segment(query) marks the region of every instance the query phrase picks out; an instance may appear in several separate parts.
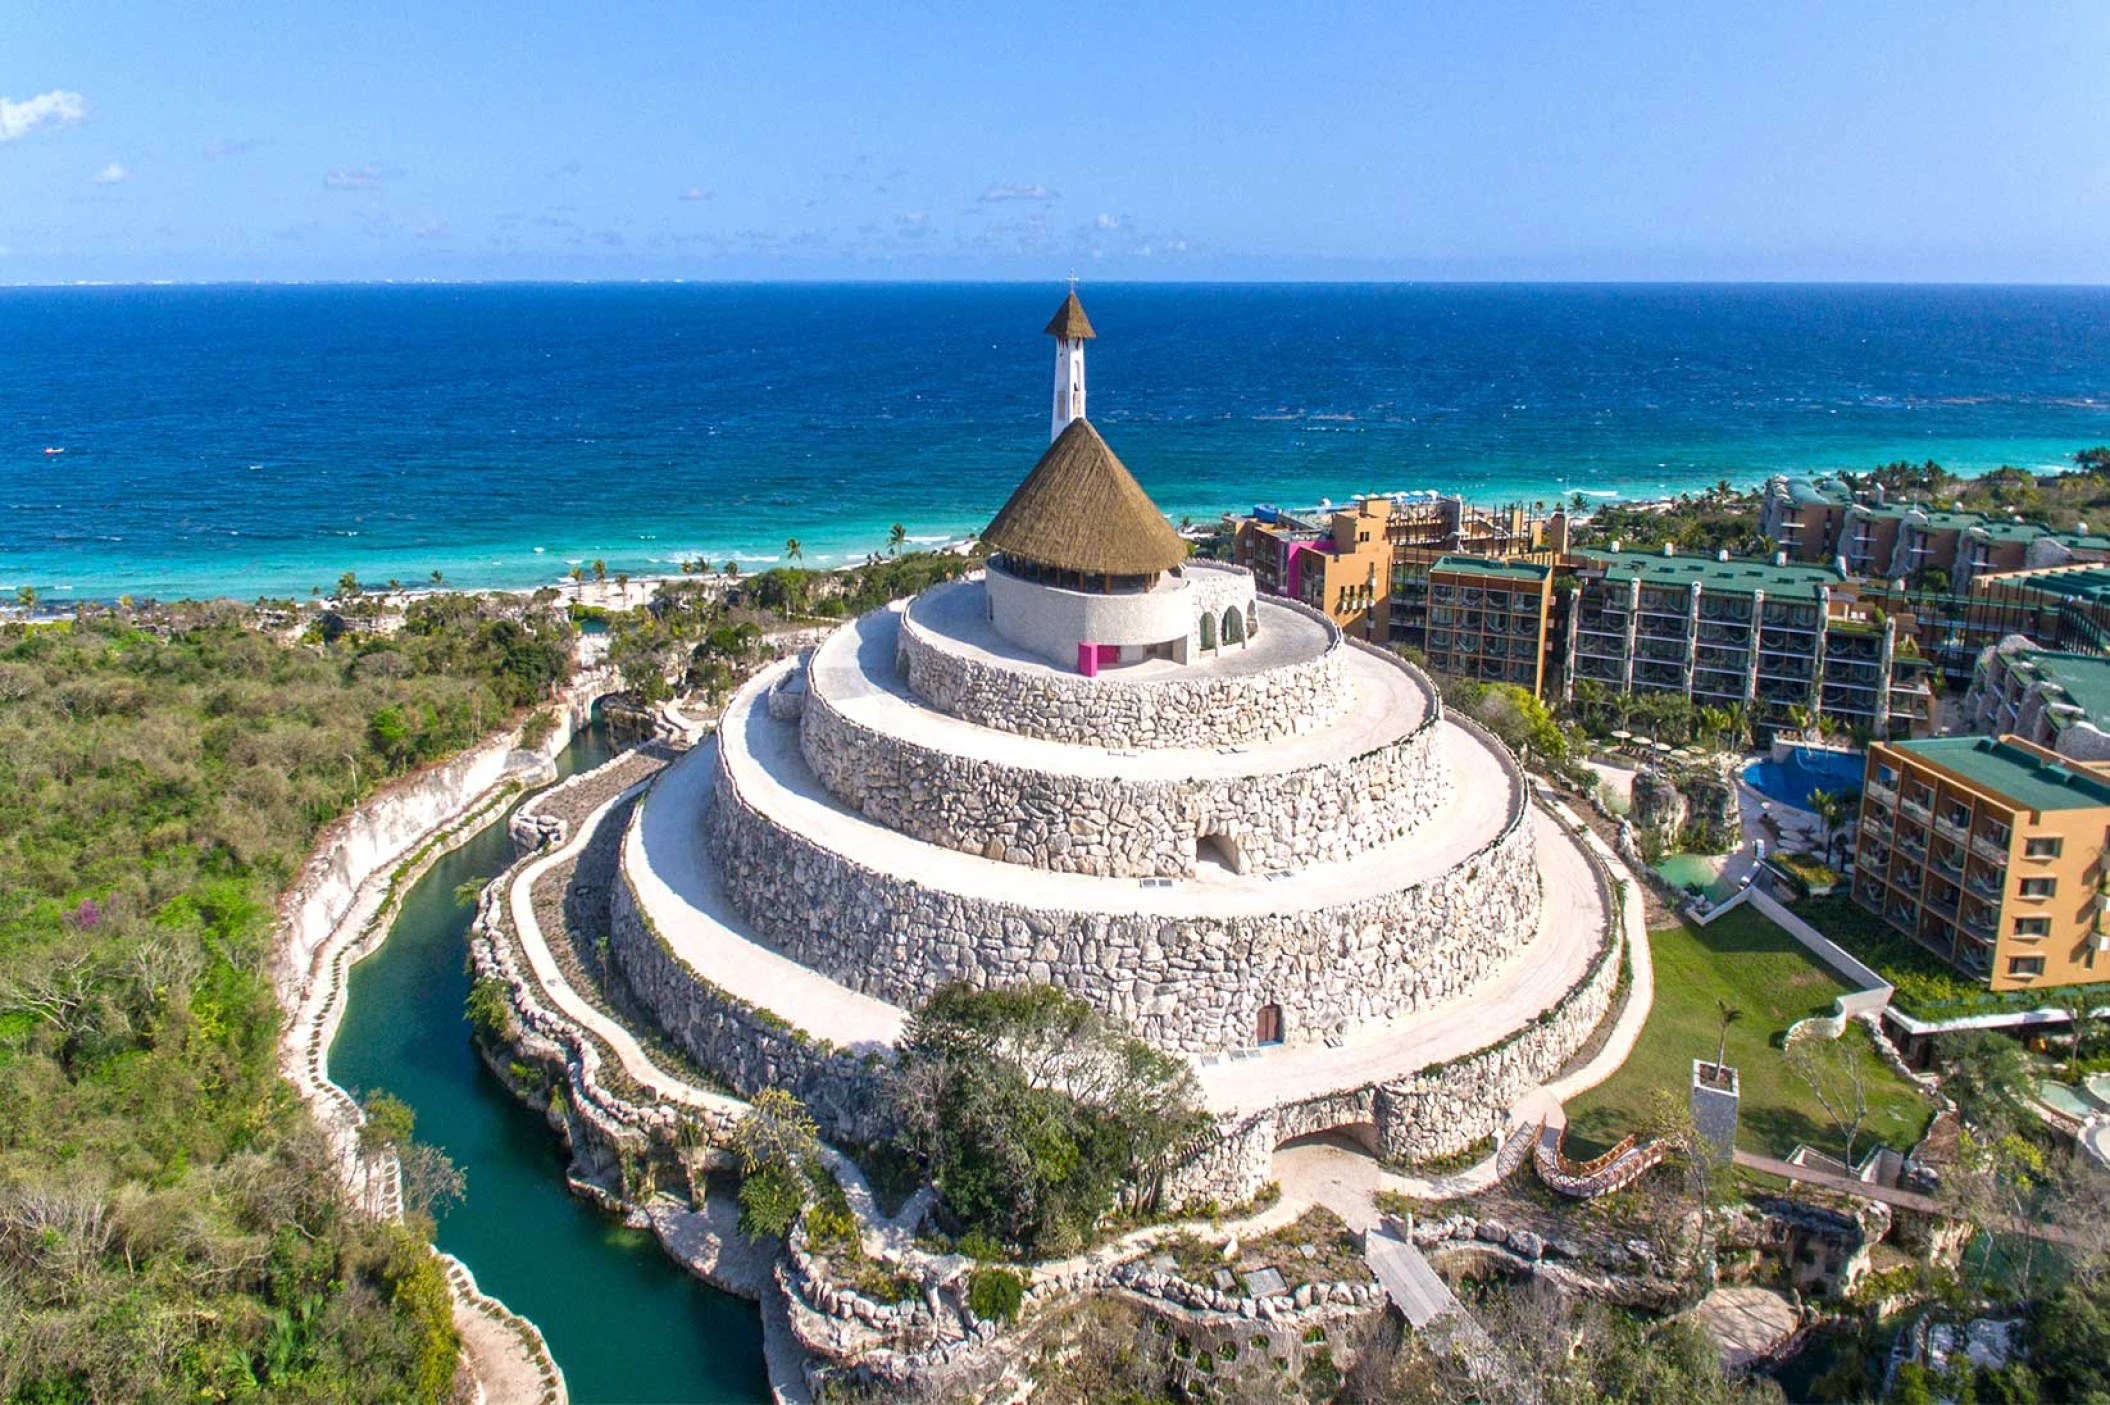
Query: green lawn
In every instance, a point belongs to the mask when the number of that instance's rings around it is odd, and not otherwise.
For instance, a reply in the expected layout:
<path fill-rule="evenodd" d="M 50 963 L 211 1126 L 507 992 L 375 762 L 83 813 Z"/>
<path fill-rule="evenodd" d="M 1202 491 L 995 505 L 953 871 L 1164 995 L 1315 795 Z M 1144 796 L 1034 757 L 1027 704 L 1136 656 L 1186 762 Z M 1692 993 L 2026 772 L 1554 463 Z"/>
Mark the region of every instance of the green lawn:
<path fill-rule="evenodd" d="M 1805 1016 L 1827 1013 L 1847 986 L 1789 935 L 1749 908 L 1737 908 L 1703 929 L 1682 923 L 1650 934 L 1656 986 L 1653 1010 L 1626 1066 L 1605 1083 L 1567 1104 L 1574 1152 L 1606 1147 L 1638 1127 L 1654 1091 L 1665 1088 L 1684 1100 L 1694 1057 L 1713 1060 L 1719 1036 L 1718 999 L 1744 1012 L 1729 1031 L 1727 1061 L 1741 1072 L 1742 1098 L 1739 1145 L 1751 1150 L 1784 1156 L 1800 1141 L 1838 1155 L 1840 1141 L 1832 1123 L 1808 1088 L 1787 1065 L 1780 1046 L 1787 1027 Z M 1920 1136 L 1932 1111 L 1922 1096 L 1878 1060 L 1864 1035 L 1851 1029 L 1847 1035 L 1864 1054 L 1870 1110 L 1856 1146 L 1857 1157 L 1878 1141 L 1907 1150 Z"/>

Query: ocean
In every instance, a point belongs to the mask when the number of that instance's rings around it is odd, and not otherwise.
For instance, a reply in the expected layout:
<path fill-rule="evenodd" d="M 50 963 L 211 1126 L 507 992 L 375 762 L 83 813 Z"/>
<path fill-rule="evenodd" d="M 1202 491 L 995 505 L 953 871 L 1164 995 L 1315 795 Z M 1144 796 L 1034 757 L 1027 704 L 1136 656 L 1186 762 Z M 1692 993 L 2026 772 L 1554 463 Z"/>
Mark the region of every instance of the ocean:
<path fill-rule="evenodd" d="M 610 572 L 666 573 L 685 556 L 766 568 L 795 537 L 809 567 L 862 559 L 898 521 L 916 544 L 953 540 L 983 525 L 1045 446 L 1053 356 L 1042 330 L 1064 289 L 1049 285 L 502 285 L 114 287 L 0 290 L 0 587 L 35 586 L 46 599 L 304 595 L 352 570 L 364 581 L 530 587 L 601 559 Z M 2075 450 L 2110 440 L 2110 289 L 1745 285 L 1086 285 L 1079 291 L 1100 335 L 1088 352 L 1091 417 L 1164 510 L 1200 520 L 1262 502 L 1301 506 L 1365 491 L 1444 490 L 1480 501 L 1645 497 L 1770 475 L 1933 458 L 1958 471 L 2061 466 Z"/>

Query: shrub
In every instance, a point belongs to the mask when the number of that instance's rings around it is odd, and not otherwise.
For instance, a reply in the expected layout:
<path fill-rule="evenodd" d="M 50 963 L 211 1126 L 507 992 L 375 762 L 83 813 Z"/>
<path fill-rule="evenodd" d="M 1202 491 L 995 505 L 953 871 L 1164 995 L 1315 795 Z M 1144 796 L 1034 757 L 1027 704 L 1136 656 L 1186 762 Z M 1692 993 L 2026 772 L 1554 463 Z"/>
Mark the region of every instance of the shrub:
<path fill-rule="evenodd" d="M 797 1221 L 805 1203 L 805 1185 L 803 1177 L 795 1169 L 771 1165 L 749 1174 L 742 1181 L 739 1192 L 741 1233 L 752 1239 L 784 1237 Z"/>
<path fill-rule="evenodd" d="M 1021 1274 L 1008 1269 L 992 1267 L 980 1267 L 970 1273 L 968 1281 L 967 1304 L 971 1312 L 979 1319 L 1008 1324 L 1016 1321 L 1022 1306 L 1026 1282 Z"/>

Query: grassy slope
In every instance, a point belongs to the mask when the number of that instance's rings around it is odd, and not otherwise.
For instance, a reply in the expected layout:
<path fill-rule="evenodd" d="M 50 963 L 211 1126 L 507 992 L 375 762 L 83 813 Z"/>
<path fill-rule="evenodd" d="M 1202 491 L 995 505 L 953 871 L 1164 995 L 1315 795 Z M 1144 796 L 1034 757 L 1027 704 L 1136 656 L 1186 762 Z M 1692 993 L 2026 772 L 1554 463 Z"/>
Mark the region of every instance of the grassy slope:
<path fill-rule="evenodd" d="M 1750 1150 L 1785 1155 L 1799 1140 L 1836 1154 L 1838 1138 L 1831 1121 L 1803 1082 L 1788 1068 L 1779 1045 L 1788 1025 L 1807 1016 L 1826 1013 L 1846 986 L 1789 936 L 1759 914 L 1739 908 L 1703 929 L 1681 923 L 1651 934 L 1656 982 L 1655 1005 L 1635 1051 L 1617 1075 L 1569 1104 L 1571 1139 L 1579 1150 L 1609 1144 L 1638 1127 L 1654 1091 L 1665 1088 L 1683 1098 L 1694 1057 L 1713 1058 L 1719 1035 L 1717 999 L 1743 1011 L 1743 1019 L 1730 1028 L 1727 1058 L 1742 1073 L 1743 1099 L 1739 1144 Z M 1904 1149 L 1918 1138 L 1930 1113 L 1925 1101 L 1902 1079 L 1891 1072 L 1860 1038 L 1866 1061 L 1870 1108 L 1856 1155 L 1877 1140 Z"/>

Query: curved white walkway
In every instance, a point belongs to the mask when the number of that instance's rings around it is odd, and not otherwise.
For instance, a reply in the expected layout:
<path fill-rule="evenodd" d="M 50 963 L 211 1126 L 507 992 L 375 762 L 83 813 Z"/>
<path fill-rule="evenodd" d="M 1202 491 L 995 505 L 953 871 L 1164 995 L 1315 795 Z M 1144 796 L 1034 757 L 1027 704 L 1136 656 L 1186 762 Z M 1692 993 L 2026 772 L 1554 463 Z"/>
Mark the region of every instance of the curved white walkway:
<path fill-rule="evenodd" d="M 1585 977 L 1608 932 L 1608 917 L 1587 859 L 1553 816 L 1535 808 L 1531 814 L 1544 892 L 1539 924 L 1533 938 L 1467 991 L 1435 1005 L 1350 1032 L 1338 1047 L 1318 1044 L 1266 1048 L 1256 1054 L 1214 1061 L 1199 1070 L 1203 1091 L 1212 1112 L 1246 1112 L 1308 1100 L 1314 1096 L 1404 1078 L 1419 1069 L 1478 1051 L 1554 1006 Z"/>
<path fill-rule="evenodd" d="M 787 829 L 853 863 L 971 899 L 1074 912 L 1231 919 L 1328 908 L 1405 889 L 1450 872 L 1499 835 L 1522 796 L 1522 787 L 1496 753 L 1454 722 L 1442 722 L 1435 742 L 1448 756 L 1454 781 L 1448 804 L 1405 837 L 1343 861 L 1310 866 L 1283 875 L 1233 874 L 1213 867 L 1190 879 L 1152 880 L 1050 872 L 945 848 L 896 832 L 842 805 L 809 769 L 800 750 L 798 722 L 770 719 L 763 699 L 787 662 L 757 676 L 729 705 L 716 738 L 735 782 L 749 803 Z M 688 767 L 704 752 L 699 748 L 676 765 Z"/>
<path fill-rule="evenodd" d="M 1429 716 L 1431 698 L 1405 670 L 1356 649 L 1345 650 L 1342 675 L 1347 694 L 1340 713 L 1312 732 L 1269 742 L 1250 742 L 1227 748 L 1160 748 L 1113 750 L 998 731 L 939 711 L 916 696 L 894 666 L 901 617 L 899 605 L 869 613 L 846 625 L 811 655 L 807 687 L 854 724 L 945 754 L 1048 774 L 1129 781 L 1210 780 L 1285 773 L 1352 759 L 1405 738 Z"/>
<path fill-rule="evenodd" d="M 1480 1049 L 1552 1006 L 1584 976 L 1604 937 L 1607 921 L 1589 865 L 1573 839 L 1548 813 L 1533 809 L 1544 891 L 1540 922 L 1532 940 L 1468 992 L 1438 1005 L 1355 1032 L 1336 1048 L 1320 1044 L 1278 1048 L 1204 1065 L 1198 1073 L 1210 1109 L 1225 1112 L 1256 1110 L 1410 1075 L 1417 1069 Z M 715 781 L 711 741 L 663 770 L 625 840 L 624 871 L 662 938 L 685 964 L 728 994 L 770 1011 L 805 1032 L 859 1049 L 893 1047 L 908 1018 L 900 1006 L 854 991 L 756 941 L 720 889 L 698 822 Z"/>
<path fill-rule="evenodd" d="M 898 1007 L 848 988 L 756 941 L 721 889 L 703 835 L 702 818 L 715 783 L 717 740 L 708 740 L 667 767 L 639 809 L 624 840 L 622 868 L 646 914 L 677 957 L 718 988 L 754 1006 L 770 1010 L 807 1034 L 859 1049 L 892 1047 L 899 1039 L 907 1017 Z"/>

